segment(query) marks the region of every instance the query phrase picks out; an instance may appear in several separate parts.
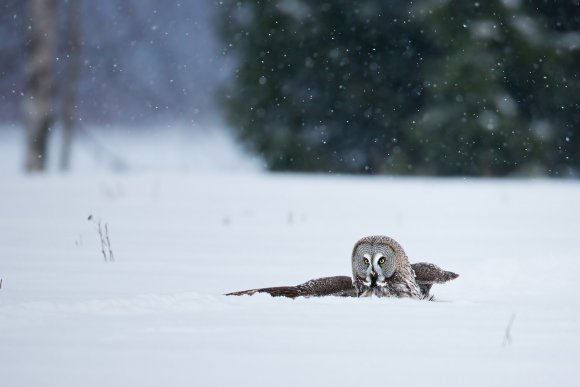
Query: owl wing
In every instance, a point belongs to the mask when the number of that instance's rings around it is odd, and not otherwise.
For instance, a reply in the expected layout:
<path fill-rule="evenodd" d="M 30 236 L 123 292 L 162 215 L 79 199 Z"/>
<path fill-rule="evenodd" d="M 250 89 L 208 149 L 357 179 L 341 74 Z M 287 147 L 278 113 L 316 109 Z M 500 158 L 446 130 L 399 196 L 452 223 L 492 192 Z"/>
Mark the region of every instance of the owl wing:
<path fill-rule="evenodd" d="M 459 275 L 455 273 L 450 271 L 446 271 L 434 264 L 423 262 L 411 264 L 411 265 L 415 273 L 415 278 L 417 283 L 433 284 L 437 283 L 441 284 L 457 278 Z"/>
<path fill-rule="evenodd" d="M 336 276 L 332 277 L 325 277 L 311 280 L 296 286 L 286 286 L 266 288 L 253 289 L 242 291 L 229 293 L 225 295 L 231 296 L 252 295 L 258 293 L 267 293 L 274 297 L 286 297 L 290 298 L 303 297 L 340 296 L 349 297 L 351 296 L 356 297 L 356 291 L 353 285 L 351 278 L 347 276 Z"/>
<path fill-rule="evenodd" d="M 444 270 L 434 264 L 423 262 L 411 264 L 412 269 L 415 273 L 415 279 L 424 297 L 428 299 L 430 290 L 433 284 L 441 284 L 459 277 L 459 275 L 453 272 Z"/>

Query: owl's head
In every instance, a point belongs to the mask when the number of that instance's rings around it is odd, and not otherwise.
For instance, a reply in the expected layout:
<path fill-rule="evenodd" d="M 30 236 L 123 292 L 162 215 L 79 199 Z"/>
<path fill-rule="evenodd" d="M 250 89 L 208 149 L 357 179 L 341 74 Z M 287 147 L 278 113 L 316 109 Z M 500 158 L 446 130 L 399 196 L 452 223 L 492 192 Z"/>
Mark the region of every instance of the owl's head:
<path fill-rule="evenodd" d="M 396 272 L 398 267 L 407 262 L 406 254 L 400 245 L 394 239 L 384 236 L 369 236 L 361 239 L 355 244 L 352 254 L 352 259 L 353 281 L 359 292 L 385 287 L 389 278 Z"/>

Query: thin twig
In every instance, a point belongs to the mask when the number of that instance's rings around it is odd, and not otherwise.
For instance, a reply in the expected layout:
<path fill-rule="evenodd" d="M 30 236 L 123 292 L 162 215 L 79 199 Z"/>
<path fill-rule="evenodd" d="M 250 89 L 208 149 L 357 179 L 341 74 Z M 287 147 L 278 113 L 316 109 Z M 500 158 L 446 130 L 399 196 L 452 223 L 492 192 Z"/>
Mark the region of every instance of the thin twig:
<path fill-rule="evenodd" d="M 98 223 L 98 231 L 101 243 L 101 251 L 104 258 L 105 262 L 107 261 L 107 255 L 105 249 L 105 241 L 102 230 L 101 225 L 101 220 L 99 220 Z"/>
<path fill-rule="evenodd" d="M 114 262 L 114 257 L 110 242 L 108 230 L 108 225 L 109 224 L 105 223 L 105 233 L 106 241 L 108 249 L 109 257 L 109 261 Z"/>
<path fill-rule="evenodd" d="M 101 244 L 101 252 L 106 263 L 107 262 L 115 262 L 114 256 L 111 245 L 108 230 L 108 224 L 104 222 L 104 230 L 103 232 L 102 221 L 100 218 L 97 222 L 97 229 L 99 236 Z M 93 215 L 89 215 L 87 219 L 89 221 L 94 221 Z M 81 245 L 82 243 L 82 235 L 81 237 Z"/>
<path fill-rule="evenodd" d="M 516 316 L 515 313 L 512 313 L 505 331 L 504 339 L 502 343 L 502 347 L 506 347 L 507 345 L 511 345 L 512 341 L 511 334 L 511 329 Z"/>

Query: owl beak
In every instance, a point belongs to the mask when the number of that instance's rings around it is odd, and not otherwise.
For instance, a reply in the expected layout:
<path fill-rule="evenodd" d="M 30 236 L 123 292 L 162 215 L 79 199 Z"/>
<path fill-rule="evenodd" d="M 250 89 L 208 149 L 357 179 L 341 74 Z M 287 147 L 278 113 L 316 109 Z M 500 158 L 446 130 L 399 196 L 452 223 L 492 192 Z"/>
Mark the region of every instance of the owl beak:
<path fill-rule="evenodd" d="M 367 286 L 371 287 L 375 287 L 377 278 L 377 274 L 374 269 L 375 268 L 369 268 L 367 271 L 367 275 L 365 281 L 362 282 Z"/>
<path fill-rule="evenodd" d="M 379 275 L 373 270 L 371 274 L 372 274 L 372 283 L 376 286 L 380 287 L 381 288 L 385 286 L 386 284 L 385 278 L 383 274 L 382 273 Z"/>
<path fill-rule="evenodd" d="M 374 269 L 373 271 L 372 269 L 371 274 L 371 287 L 372 287 L 376 286 L 377 282 L 377 274 Z"/>

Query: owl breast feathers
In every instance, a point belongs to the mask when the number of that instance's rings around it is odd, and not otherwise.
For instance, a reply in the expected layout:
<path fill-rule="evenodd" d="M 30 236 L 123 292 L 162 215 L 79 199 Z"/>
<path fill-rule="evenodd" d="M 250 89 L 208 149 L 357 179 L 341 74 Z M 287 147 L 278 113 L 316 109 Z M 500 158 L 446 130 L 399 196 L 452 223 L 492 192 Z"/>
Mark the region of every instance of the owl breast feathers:
<path fill-rule="evenodd" d="M 254 289 L 230 293 L 226 295 L 252 295 L 256 293 L 267 293 L 274 297 L 285 297 L 294 298 L 298 297 L 329 296 L 362 297 L 373 296 L 382 297 L 408 297 L 418 299 L 431 299 L 430 291 L 433 284 L 441 284 L 457 278 L 458 274 L 444 270 L 434 264 L 422 262 L 411 264 L 400 244 L 388 236 L 368 236 L 356 242 L 351 255 L 352 277 L 343 276 L 325 277 L 311 280 L 299 285 Z"/>

